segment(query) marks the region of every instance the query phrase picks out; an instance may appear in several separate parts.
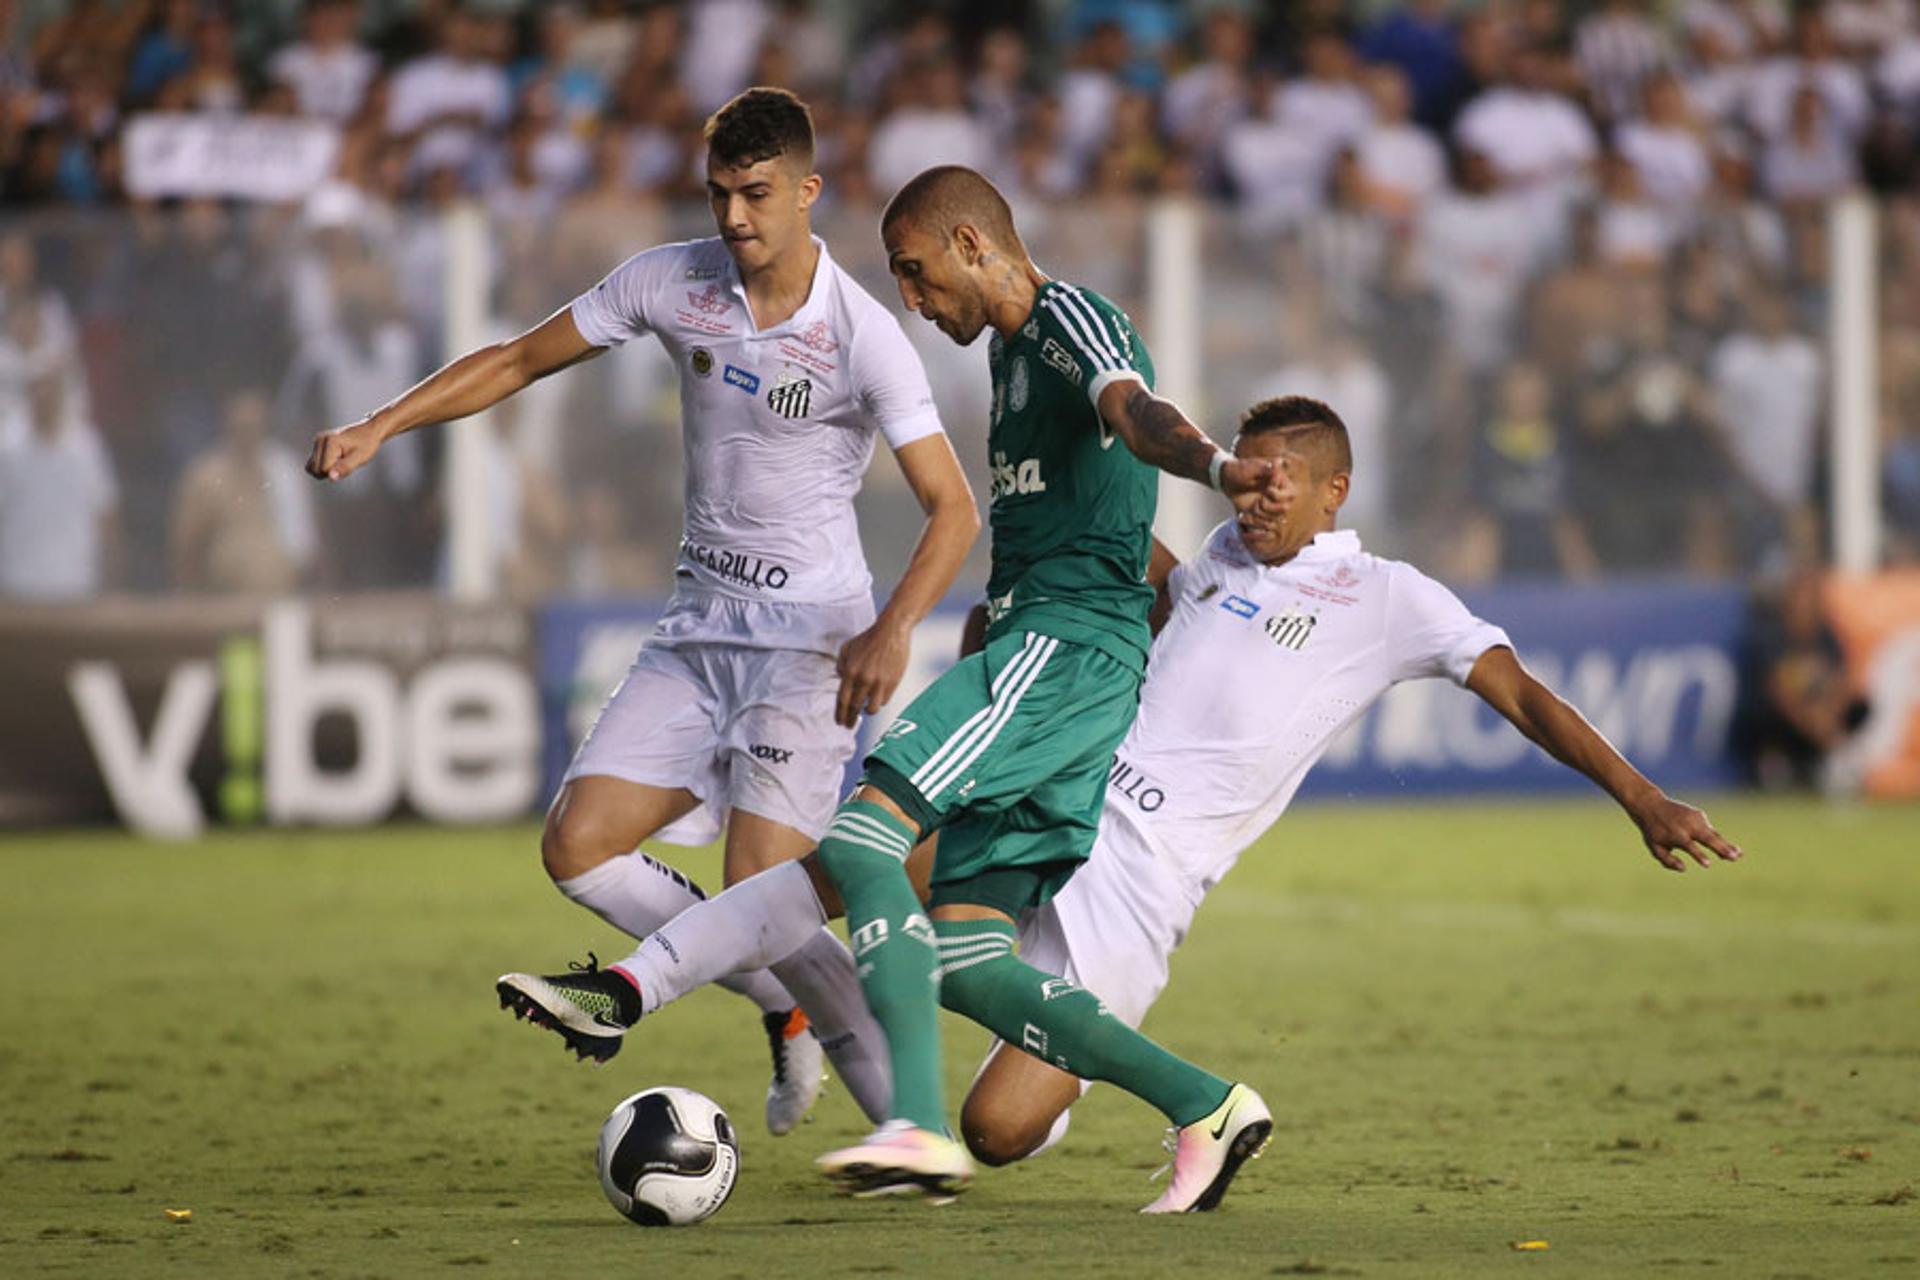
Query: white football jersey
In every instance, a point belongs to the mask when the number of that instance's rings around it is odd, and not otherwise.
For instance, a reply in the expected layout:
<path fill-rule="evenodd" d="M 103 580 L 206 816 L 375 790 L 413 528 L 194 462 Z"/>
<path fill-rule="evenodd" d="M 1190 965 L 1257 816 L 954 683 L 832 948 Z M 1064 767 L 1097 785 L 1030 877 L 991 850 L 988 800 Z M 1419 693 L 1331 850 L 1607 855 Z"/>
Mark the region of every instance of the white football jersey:
<path fill-rule="evenodd" d="M 1322 533 L 1285 565 L 1269 567 L 1252 557 L 1231 520 L 1216 528 L 1196 560 L 1178 566 L 1168 584 L 1173 610 L 1153 646 L 1136 721 L 1115 756 L 1102 825 L 1121 820 L 1136 830 L 1180 880 L 1191 905 L 1226 874 L 1242 851 L 1279 819 L 1306 774 L 1338 735 L 1395 682 L 1443 675 L 1463 685 L 1477 659 L 1492 647 L 1511 645 L 1505 631 L 1475 617 L 1450 590 L 1407 564 L 1366 554 L 1352 531 Z"/>
<path fill-rule="evenodd" d="M 685 523 L 676 571 L 678 588 L 770 604 L 827 604 L 870 598 L 871 585 L 852 506 L 879 432 L 894 449 L 942 430 L 923 367 L 894 317 L 833 261 L 817 237 L 820 255 L 808 299 L 788 321 L 764 330 L 756 329 L 736 266 L 718 237 L 657 247 L 630 258 L 570 305 L 574 323 L 589 344 L 610 348 L 647 332 L 657 336 L 680 371 L 685 461 Z"/>

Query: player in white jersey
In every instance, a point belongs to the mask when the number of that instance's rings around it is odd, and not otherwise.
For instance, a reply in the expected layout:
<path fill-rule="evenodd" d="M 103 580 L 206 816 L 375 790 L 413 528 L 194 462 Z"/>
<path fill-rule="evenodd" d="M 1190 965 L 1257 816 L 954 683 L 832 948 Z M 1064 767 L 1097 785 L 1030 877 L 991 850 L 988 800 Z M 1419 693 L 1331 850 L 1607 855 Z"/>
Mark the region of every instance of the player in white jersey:
<path fill-rule="evenodd" d="M 1620 803 L 1657 861 L 1672 870 L 1741 856 L 1699 810 L 1668 797 L 1633 768 L 1576 710 L 1524 671 L 1502 630 L 1473 616 L 1451 592 L 1409 565 L 1372 556 L 1334 522 L 1349 485 L 1352 462 L 1343 422 L 1320 401 L 1288 396 L 1256 405 L 1243 416 L 1236 454 L 1285 461 L 1297 494 L 1285 509 L 1236 498 L 1237 519 L 1217 529 L 1198 559 L 1182 566 L 1158 548 L 1148 579 L 1165 590 L 1138 717 L 1115 757 L 1093 853 L 1060 895 L 1021 922 L 1021 957 L 1096 994 L 1115 1016 L 1136 1026 L 1167 984 L 1168 963 L 1205 895 L 1284 810 L 1302 779 L 1333 739 L 1395 682 L 1431 676 L 1462 682 L 1553 755 L 1589 776 Z M 770 963 L 841 909 L 830 893 L 793 863 L 741 882 L 664 926 L 626 964 L 642 967 L 644 1012 L 650 1014 L 724 973 Z M 962 1130 L 973 1155 L 1000 1165 L 1033 1154 L 1061 1132 L 1084 1083 L 1029 1054 L 1000 1044 L 991 1052 L 963 1107 Z M 929 858 L 929 841 L 913 852 L 912 863 Z"/>
<path fill-rule="evenodd" d="M 1452 592 L 1410 565 L 1366 553 L 1354 533 L 1334 528 L 1353 465 L 1343 423 L 1321 401 L 1285 396 L 1256 405 L 1243 416 L 1236 453 L 1285 459 L 1299 495 L 1287 512 L 1236 498 L 1237 518 L 1215 529 L 1199 557 L 1171 569 L 1138 717 L 1115 756 L 1093 855 L 1062 893 L 1023 921 L 1019 947 L 1028 963 L 1092 990 L 1116 1017 L 1136 1027 L 1167 984 L 1169 957 L 1184 939 L 1201 900 L 1282 814 L 1307 773 L 1337 736 L 1393 685 L 1412 678 L 1447 678 L 1477 694 L 1533 741 L 1610 793 L 1636 825 L 1653 857 L 1670 870 L 1741 856 L 1699 810 L 1668 797 L 1630 765 L 1578 712 L 1523 669 L 1504 630 L 1474 616 Z M 1033 1154 L 1059 1138 L 1084 1083 L 1028 1054 L 997 1044 L 963 1107 L 962 1127 L 970 1148 L 984 1163 L 1003 1164 Z"/>
<path fill-rule="evenodd" d="M 786 90 L 750 89 L 706 123 L 708 189 L 718 236 L 641 252 L 531 331 L 456 360 L 361 422 L 317 437 L 307 468 L 318 479 L 341 480 L 365 464 L 390 435 L 482 411 L 534 381 L 646 333 L 656 336 L 680 370 L 685 455 L 685 523 L 671 605 L 573 759 L 542 834 L 542 863 L 563 894 L 640 938 L 703 897 L 687 879 L 636 850 L 649 837 L 706 844 L 726 820 L 725 875 L 729 883 L 813 849 L 833 814 L 859 716 L 887 702 L 905 672 L 912 629 L 947 591 L 981 525 L 973 497 L 939 421 L 921 364 L 892 315 L 836 265 L 809 225 L 820 186 L 808 108 Z M 774 1133 L 790 1131 L 819 1092 L 821 1043 L 864 1109 L 879 1118 L 887 1100 L 884 1038 L 860 999 L 850 955 L 828 932 L 820 931 L 774 969 L 727 980 L 761 1006 L 776 1066 L 766 1116 Z M 878 436 L 884 436 L 928 518 L 904 577 L 876 615 L 852 505 Z M 533 1009 L 502 982 L 501 1004 L 525 1015 Z M 582 1047 L 580 1056 L 611 1057 L 619 1039 Z"/>

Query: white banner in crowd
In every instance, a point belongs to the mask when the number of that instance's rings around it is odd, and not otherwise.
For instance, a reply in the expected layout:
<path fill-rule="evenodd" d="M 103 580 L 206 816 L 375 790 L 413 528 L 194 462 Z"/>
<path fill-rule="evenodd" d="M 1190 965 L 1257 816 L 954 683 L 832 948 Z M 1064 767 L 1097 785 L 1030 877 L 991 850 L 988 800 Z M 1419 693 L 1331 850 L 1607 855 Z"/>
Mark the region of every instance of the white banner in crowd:
<path fill-rule="evenodd" d="M 124 135 L 126 184 L 131 194 L 143 198 L 188 197 L 239 198 L 274 202 L 300 200 L 334 173 L 340 142 L 338 127 L 325 122 L 262 116 L 224 117 L 156 112 L 136 117 Z"/>

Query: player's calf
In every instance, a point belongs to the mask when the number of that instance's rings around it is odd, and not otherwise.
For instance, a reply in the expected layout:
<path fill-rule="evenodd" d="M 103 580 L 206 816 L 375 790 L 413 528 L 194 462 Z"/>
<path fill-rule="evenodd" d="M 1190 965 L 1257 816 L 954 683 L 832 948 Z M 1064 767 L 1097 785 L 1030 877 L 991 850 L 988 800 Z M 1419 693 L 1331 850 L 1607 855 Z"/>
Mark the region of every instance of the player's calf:
<path fill-rule="evenodd" d="M 969 1151 L 978 1162 L 994 1168 L 1026 1159 L 1046 1147 L 1067 1111 L 1082 1093 L 1081 1080 L 1007 1044 L 998 1045 L 970 1089 L 961 1111 L 960 1129 Z"/>

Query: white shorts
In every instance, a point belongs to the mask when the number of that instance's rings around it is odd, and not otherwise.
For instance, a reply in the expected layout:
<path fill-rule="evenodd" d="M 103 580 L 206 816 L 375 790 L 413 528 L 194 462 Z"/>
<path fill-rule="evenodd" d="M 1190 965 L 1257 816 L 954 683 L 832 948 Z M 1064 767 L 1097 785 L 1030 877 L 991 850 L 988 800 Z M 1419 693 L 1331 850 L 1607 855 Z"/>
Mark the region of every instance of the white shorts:
<path fill-rule="evenodd" d="M 1137 1029 L 1169 980 L 1170 955 L 1184 940 L 1198 906 L 1198 899 L 1125 818 L 1111 807 L 1104 810 L 1091 855 L 1053 899 L 1022 917 L 1018 937 L 1020 958 L 1037 969 L 1066 979 L 1096 995 L 1110 1014 Z M 1030 1157 L 1053 1147 L 1067 1132 L 1070 1112 L 1062 1112 L 1046 1140 Z M 1082 1094 L 1092 1082 L 1081 1080 Z"/>
<path fill-rule="evenodd" d="M 1090 857 L 1053 899 L 1023 917 L 1019 934 L 1020 956 L 1026 963 L 1094 992 L 1112 1015 L 1137 1028 L 1168 982 L 1170 955 L 1183 941 L 1198 905 L 1177 877 L 1125 818 L 1110 808 L 1104 812 Z"/>
<path fill-rule="evenodd" d="M 702 845 L 716 838 L 728 812 L 735 807 L 820 838 L 841 798 L 844 770 L 856 747 L 856 735 L 833 722 L 839 684 L 830 634 L 814 650 L 757 648 L 678 637 L 649 640 L 578 748 L 564 779 L 601 775 L 667 789 L 684 788 L 700 799 L 704 807 L 659 833 L 658 839 L 681 844 Z"/>

